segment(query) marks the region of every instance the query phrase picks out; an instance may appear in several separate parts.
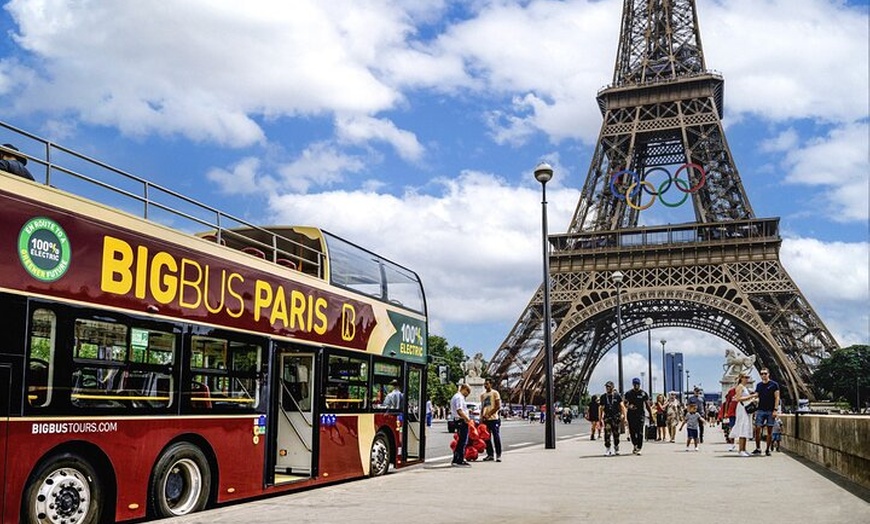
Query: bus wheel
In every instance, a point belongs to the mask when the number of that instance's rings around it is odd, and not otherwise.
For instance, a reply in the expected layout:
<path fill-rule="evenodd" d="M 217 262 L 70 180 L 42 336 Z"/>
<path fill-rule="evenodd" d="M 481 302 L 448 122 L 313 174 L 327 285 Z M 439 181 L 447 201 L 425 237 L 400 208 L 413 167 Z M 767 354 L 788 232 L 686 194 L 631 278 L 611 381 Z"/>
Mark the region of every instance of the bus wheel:
<path fill-rule="evenodd" d="M 390 465 L 390 448 L 389 443 L 386 437 L 383 433 L 378 433 L 375 437 L 371 448 L 370 465 L 370 476 L 374 477 L 383 475 L 387 473 Z"/>
<path fill-rule="evenodd" d="M 23 521 L 32 524 L 64 522 L 70 524 L 93 524 L 100 521 L 102 508 L 101 501 L 102 496 L 100 482 L 95 470 L 87 461 L 75 454 L 67 453 L 53 457 L 44 463 L 31 477 L 26 488 L 24 496 Z"/>
<path fill-rule="evenodd" d="M 150 491 L 153 511 L 159 517 L 181 516 L 204 509 L 208 502 L 211 484 L 211 475 L 206 457 L 198 447 L 186 442 L 179 442 L 172 445 L 162 454 L 153 471 Z"/>

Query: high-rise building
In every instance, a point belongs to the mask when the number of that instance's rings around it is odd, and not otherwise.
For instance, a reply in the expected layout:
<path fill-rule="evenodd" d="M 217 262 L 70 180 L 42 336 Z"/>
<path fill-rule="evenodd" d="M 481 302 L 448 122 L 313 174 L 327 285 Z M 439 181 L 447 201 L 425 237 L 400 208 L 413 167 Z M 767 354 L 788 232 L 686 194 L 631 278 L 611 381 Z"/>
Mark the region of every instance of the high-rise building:
<path fill-rule="evenodd" d="M 684 376 L 685 366 L 684 368 L 683 354 L 679 352 L 667 353 L 665 356 L 665 371 L 666 383 L 670 391 L 681 392 L 685 391 Z"/>

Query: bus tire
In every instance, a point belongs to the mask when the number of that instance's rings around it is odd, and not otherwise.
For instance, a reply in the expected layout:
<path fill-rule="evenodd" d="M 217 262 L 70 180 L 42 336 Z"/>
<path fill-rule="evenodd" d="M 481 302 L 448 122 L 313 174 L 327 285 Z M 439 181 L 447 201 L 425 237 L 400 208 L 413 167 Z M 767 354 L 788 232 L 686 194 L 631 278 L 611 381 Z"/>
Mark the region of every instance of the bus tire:
<path fill-rule="evenodd" d="M 102 488 L 96 470 L 82 457 L 73 453 L 63 453 L 51 457 L 42 463 L 38 469 L 32 474 L 25 489 L 22 510 L 22 521 L 29 524 L 37 524 L 59 522 L 63 521 L 69 524 L 95 524 L 101 521 L 102 505 Z"/>
<path fill-rule="evenodd" d="M 374 477 L 385 475 L 389 469 L 391 453 L 389 441 L 383 433 L 378 432 L 373 441 L 370 456 L 370 469 L 369 476 Z"/>
<path fill-rule="evenodd" d="M 178 442 L 168 447 L 160 457 L 155 465 L 151 479 L 150 494 L 151 506 L 154 514 L 159 517 L 170 517 L 186 515 L 204 509 L 208 504 L 211 487 L 211 473 L 206 457 L 198 447 L 188 442 Z"/>

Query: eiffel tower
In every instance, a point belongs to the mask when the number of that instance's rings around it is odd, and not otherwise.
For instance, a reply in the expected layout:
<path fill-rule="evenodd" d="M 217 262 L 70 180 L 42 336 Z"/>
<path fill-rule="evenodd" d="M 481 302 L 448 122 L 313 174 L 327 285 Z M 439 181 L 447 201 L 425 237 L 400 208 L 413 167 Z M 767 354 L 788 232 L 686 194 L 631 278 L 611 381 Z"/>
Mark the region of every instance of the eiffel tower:
<path fill-rule="evenodd" d="M 617 342 L 616 311 L 620 302 L 623 339 L 655 327 L 679 327 L 703 331 L 720 337 L 744 353 L 756 356 L 756 366 L 768 368 L 781 386 L 783 399 L 815 398 L 810 376 L 820 360 L 839 346 L 779 261 L 779 218 L 756 218 L 744 189 L 722 127 L 724 78 L 706 68 L 694 0 L 624 0 L 620 38 L 612 83 L 596 95 L 603 119 L 598 141 L 576 211 L 566 234 L 549 235 L 550 280 L 555 387 L 557 398 L 584 390 L 597 363 Z M 527 402 L 544 397 L 543 290 L 541 286 L 489 363 L 488 372 L 502 381 L 511 402 Z M 641 213 L 653 205 L 676 207 L 690 198 L 696 221 L 675 225 L 644 227 L 640 221 Z M 621 286 L 612 279 L 617 270 L 624 275 Z"/>

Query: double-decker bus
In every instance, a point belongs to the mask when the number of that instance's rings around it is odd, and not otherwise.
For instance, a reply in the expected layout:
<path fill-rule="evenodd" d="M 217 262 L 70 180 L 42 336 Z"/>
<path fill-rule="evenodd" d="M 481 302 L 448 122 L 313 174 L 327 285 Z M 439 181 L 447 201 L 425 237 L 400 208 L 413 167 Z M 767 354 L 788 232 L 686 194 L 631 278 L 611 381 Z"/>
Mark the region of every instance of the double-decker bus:
<path fill-rule="evenodd" d="M 415 272 L 315 227 L 259 227 L 1 122 L 0 135 L 8 133 L 21 151 L 45 151 L 44 155 L 21 154 L 37 182 L 0 172 L 0 509 L 2 522 L 79 524 L 184 515 L 217 504 L 388 472 L 423 460 L 427 324 L 425 294 Z"/>

